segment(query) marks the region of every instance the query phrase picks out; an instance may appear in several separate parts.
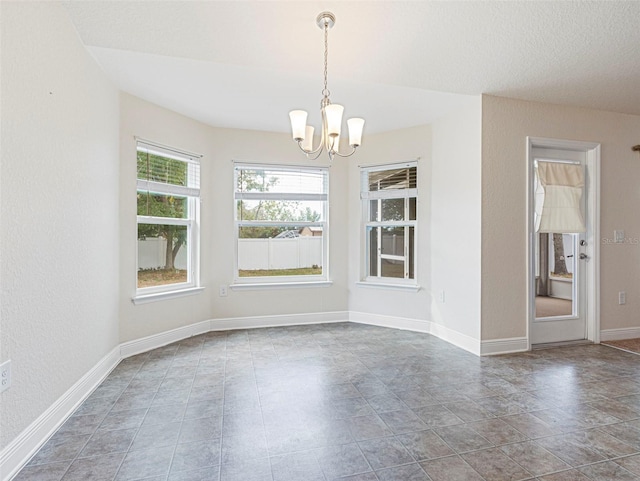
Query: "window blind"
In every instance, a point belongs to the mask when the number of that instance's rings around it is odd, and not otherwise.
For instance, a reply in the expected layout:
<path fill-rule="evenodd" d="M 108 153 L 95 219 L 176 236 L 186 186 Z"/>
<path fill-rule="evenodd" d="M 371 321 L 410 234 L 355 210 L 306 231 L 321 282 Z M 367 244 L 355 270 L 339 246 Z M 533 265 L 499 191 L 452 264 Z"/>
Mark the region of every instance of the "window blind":
<path fill-rule="evenodd" d="M 541 213 L 536 219 L 536 231 L 544 233 L 579 233 L 586 232 L 586 227 L 581 209 L 581 201 L 583 197 L 584 183 L 584 169 L 582 165 L 553 162 L 545 162 L 539 161 L 535 171 L 538 188 L 535 198 L 536 202 L 536 212 Z"/>
<path fill-rule="evenodd" d="M 417 197 L 417 162 L 411 162 L 400 166 L 396 165 L 392 166 L 379 166 L 362 169 L 363 174 L 362 178 L 361 195 L 362 199 Z"/>
<path fill-rule="evenodd" d="M 314 168 L 274 168 L 251 165 L 238 165 L 234 166 L 236 171 L 236 179 L 235 200 L 254 200 L 258 199 L 277 200 L 323 201 L 327 200 L 328 186 L 328 173 L 326 169 Z"/>
<path fill-rule="evenodd" d="M 137 187 L 139 191 L 143 191 L 171 195 L 198 197 L 200 193 L 200 158 L 197 154 L 193 154 L 138 140 L 137 145 Z"/>

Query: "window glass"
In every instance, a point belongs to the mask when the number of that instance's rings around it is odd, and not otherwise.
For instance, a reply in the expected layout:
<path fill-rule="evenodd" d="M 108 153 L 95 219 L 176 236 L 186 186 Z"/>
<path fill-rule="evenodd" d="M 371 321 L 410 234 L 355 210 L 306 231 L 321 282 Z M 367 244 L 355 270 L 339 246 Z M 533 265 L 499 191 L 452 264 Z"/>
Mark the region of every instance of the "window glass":
<path fill-rule="evenodd" d="M 367 230 L 367 245 L 368 257 L 367 261 L 368 263 L 369 275 L 374 277 L 378 275 L 378 261 L 379 257 L 378 252 L 378 227 L 368 227 Z"/>
<path fill-rule="evenodd" d="M 369 220 L 372 221 L 377 221 L 378 219 L 378 208 L 380 201 L 376 199 L 377 200 L 373 200 L 369 201 Z"/>
<path fill-rule="evenodd" d="M 382 255 L 404 256 L 404 237 L 405 227 L 386 227 L 381 229 L 382 231 L 382 240 L 381 245 Z"/>
<path fill-rule="evenodd" d="M 192 155 L 144 142 L 138 142 L 137 157 L 137 294 L 143 294 L 169 291 L 197 285 L 198 275 L 198 266 L 195 247 L 198 240 L 195 235 L 198 218 L 199 192 L 199 160 Z"/>
<path fill-rule="evenodd" d="M 137 288 L 154 287 L 164 285 L 188 282 L 188 245 L 189 235 L 187 226 L 152 224 L 144 224 L 138 223 L 138 265 Z"/>
<path fill-rule="evenodd" d="M 398 278 L 400 279 L 404 278 L 404 262 L 395 260 L 383 259 L 382 258 L 381 263 L 382 277 L 394 278 Z"/>
<path fill-rule="evenodd" d="M 414 197 L 408 198 L 409 202 L 409 215 L 408 219 L 411 220 L 416 220 L 417 203 L 417 199 Z"/>
<path fill-rule="evenodd" d="M 415 231 L 417 224 L 417 165 L 411 163 L 396 167 L 383 168 L 375 167 L 361 169 L 363 191 L 361 195 L 364 204 L 366 221 L 364 226 L 365 244 L 365 271 L 362 276 L 367 280 L 384 279 L 415 283 L 415 271 L 416 255 Z"/>
<path fill-rule="evenodd" d="M 237 212 L 238 220 L 247 221 L 291 221 L 316 222 L 324 220 L 324 201 L 303 201 L 281 200 L 237 200 Z"/>
<path fill-rule="evenodd" d="M 286 194 L 326 194 L 326 181 L 325 183 L 326 172 L 320 169 L 288 168 L 258 167 L 246 167 L 237 170 L 236 183 L 236 192 L 251 193 L 262 192 Z"/>
<path fill-rule="evenodd" d="M 156 154 L 147 149 L 139 149 L 137 155 L 137 167 L 138 179 L 142 179 L 171 185 L 188 186 L 188 166 L 185 161 L 171 158 L 167 155 Z"/>
<path fill-rule="evenodd" d="M 381 221 L 400 221 L 404 220 L 405 216 L 405 203 L 404 198 L 398 198 L 396 199 L 382 199 L 381 202 L 382 206 L 381 213 Z"/>
<path fill-rule="evenodd" d="M 147 191 L 137 191 L 137 215 L 142 216 L 149 216 L 171 218 L 188 218 L 188 198 L 174 195 L 159 194 Z"/>
<path fill-rule="evenodd" d="M 300 281 L 327 279 L 327 237 L 328 170 L 318 168 L 281 168 L 269 166 L 248 166 L 236 165 L 235 197 L 236 203 L 237 270 L 236 275 L 238 282 L 281 282 L 285 279 Z"/>
<path fill-rule="evenodd" d="M 408 189 L 417 188 L 417 167 L 403 167 L 403 168 L 380 170 L 373 170 L 368 172 L 368 183 L 370 192 L 384 190 Z"/>

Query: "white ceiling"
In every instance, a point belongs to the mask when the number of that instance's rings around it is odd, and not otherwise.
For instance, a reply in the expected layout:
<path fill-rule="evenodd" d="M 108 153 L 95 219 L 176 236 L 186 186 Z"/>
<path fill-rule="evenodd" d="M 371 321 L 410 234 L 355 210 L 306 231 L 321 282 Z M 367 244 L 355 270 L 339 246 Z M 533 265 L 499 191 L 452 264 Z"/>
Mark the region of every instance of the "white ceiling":
<path fill-rule="evenodd" d="M 640 1 L 559 2 L 349 1 L 333 2 L 309 1 L 204 1 L 73 1 L 64 3 L 82 40 L 110 77 L 123 90 L 215 126 L 288 132 L 288 111 L 297 107 L 310 111 L 310 122 L 319 125 L 318 112 L 322 86 L 323 37 L 314 20 L 319 12 L 330 9 L 338 18 L 329 35 L 329 85 L 332 102 L 345 104 L 345 116 L 364 116 L 367 132 L 378 132 L 427 123 L 468 101 L 470 95 L 488 94 L 607 110 L 640 115 Z"/>

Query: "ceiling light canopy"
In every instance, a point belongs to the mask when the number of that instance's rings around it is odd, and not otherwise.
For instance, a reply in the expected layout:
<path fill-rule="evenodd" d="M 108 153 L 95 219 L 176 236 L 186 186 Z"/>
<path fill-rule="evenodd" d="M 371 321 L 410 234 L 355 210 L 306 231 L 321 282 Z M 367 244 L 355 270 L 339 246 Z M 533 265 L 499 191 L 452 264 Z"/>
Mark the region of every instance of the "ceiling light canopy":
<path fill-rule="evenodd" d="M 328 44 L 328 31 L 335 23 L 335 16 L 330 12 L 322 12 L 317 17 L 316 21 L 318 26 L 324 30 L 324 87 L 322 91 L 321 110 L 321 116 L 322 120 L 320 144 L 313 149 L 314 127 L 306 125 L 308 113 L 303 110 L 294 110 L 289 113 L 291 123 L 293 139 L 308 158 L 317 159 L 325 148 L 331 161 L 335 156 L 346 157 L 351 156 L 362 143 L 362 133 L 365 120 L 361 118 L 352 118 L 347 121 L 351 151 L 347 153 L 340 153 L 339 148 L 342 119 L 344 109 L 342 105 L 331 103 L 327 80 Z"/>

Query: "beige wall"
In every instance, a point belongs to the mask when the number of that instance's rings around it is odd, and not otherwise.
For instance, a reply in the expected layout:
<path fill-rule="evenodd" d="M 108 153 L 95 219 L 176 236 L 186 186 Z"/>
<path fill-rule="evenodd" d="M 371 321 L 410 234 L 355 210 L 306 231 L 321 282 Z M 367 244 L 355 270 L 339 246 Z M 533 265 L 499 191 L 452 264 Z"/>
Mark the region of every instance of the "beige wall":
<path fill-rule="evenodd" d="M 482 340 L 525 337 L 527 319 L 526 304 L 527 294 L 526 271 L 526 136 L 597 142 L 602 143 L 601 162 L 601 197 L 601 330 L 640 327 L 640 247 L 639 243 L 611 244 L 605 240 L 612 238 L 614 229 L 623 229 L 630 240 L 640 239 L 640 217 L 637 212 L 640 205 L 640 160 L 630 147 L 640 142 L 640 116 L 636 116 L 488 96 L 483 96 L 482 111 Z M 627 291 L 627 305 L 618 306 L 618 291 Z"/>
<path fill-rule="evenodd" d="M 315 161 L 306 160 L 288 134 L 214 128 L 124 93 L 121 97 L 121 147 L 120 216 L 121 234 L 120 338 L 122 342 L 133 340 L 209 319 L 345 311 L 347 307 L 346 274 L 347 212 L 344 208 L 347 196 L 347 162 L 341 159 L 334 162 L 330 169 L 330 266 L 330 275 L 333 285 L 329 287 L 243 291 L 228 289 L 228 297 L 218 297 L 219 286 L 232 284 L 234 276 L 234 242 L 233 161 L 258 162 L 293 165 L 329 165 L 324 157 Z M 197 295 L 138 305 L 132 303 L 136 282 L 136 149 L 134 136 L 203 154 L 201 162 L 201 282 L 206 290 Z M 356 155 L 348 161 L 357 162 Z"/>
<path fill-rule="evenodd" d="M 433 322 L 480 341 L 481 218 L 481 97 L 470 99 L 467 107 L 434 122 L 432 129 L 433 139 L 431 197 L 431 221 L 429 227 L 431 242 L 429 253 L 431 268 L 431 314 Z M 444 303 L 440 299 L 440 294 L 444 290 Z"/>
<path fill-rule="evenodd" d="M 359 159 L 348 162 L 349 171 L 349 307 L 351 311 L 420 320 L 429 320 L 429 308 L 430 282 L 428 257 L 429 233 L 429 193 L 431 162 L 431 129 L 428 125 L 368 136 L 364 140 Z M 360 166 L 367 166 L 415 160 L 420 157 L 418 164 L 418 182 L 419 196 L 417 210 L 418 229 L 416 234 L 418 243 L 417 266 L 417 280 L 421 288 L 418 292 L 365 287 L 355 285 L 361 279 L 364 269 L 363 262 L 364 242 L 362 231 L 362 206 L 360 198 Z"/>
<path fill-rule="evenodd" d="M 83 47 L 62 6 L 58 3 L 1 2 L 2 61 L 1 82 L 1 206 L 0 241 L 2 284 L 1 297 L 0 362 L 12 359 L 12 387 L 0 394 L 0 449 L 5 447 L 118 344 L 118 179 L 118 93 Z"/>

